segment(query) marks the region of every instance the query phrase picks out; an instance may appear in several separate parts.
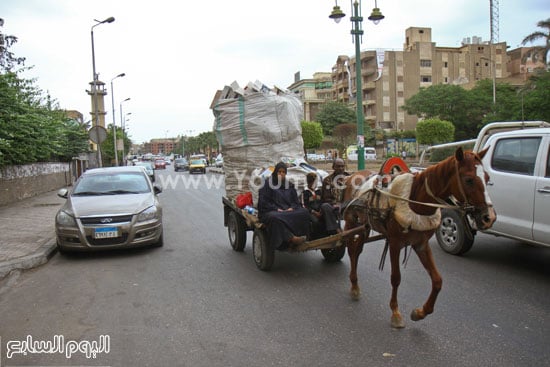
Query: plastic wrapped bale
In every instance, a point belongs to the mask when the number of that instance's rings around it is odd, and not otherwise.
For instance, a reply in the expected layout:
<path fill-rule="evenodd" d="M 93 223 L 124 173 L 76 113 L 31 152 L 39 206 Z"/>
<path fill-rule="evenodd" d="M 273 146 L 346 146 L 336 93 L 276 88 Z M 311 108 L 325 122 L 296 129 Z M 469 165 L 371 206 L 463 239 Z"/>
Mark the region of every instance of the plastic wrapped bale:
<path fill-rule="evenodd" d="M 300 100 L 291 94 L 276 95 L 258 92 L 232 99 L 219 99 L 213 107 L 215 118 L 214 129 L 218 141 L 224 154 L 224 168 L 225 174 L 226 196 L 232 200 L 239 194 L 252 190 L 249 184 L 252 174 L 255 169 L 273 166 L 284 157 L 301 157 L 304 153 L 301 131 L 302 107 Z"/>

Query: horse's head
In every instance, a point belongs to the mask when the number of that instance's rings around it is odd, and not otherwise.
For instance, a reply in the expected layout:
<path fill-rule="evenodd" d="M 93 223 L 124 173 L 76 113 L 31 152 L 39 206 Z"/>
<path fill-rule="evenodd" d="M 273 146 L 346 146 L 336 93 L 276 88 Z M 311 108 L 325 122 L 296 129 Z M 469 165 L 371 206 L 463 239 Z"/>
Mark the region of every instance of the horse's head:
<path fill-rule="evenodd" d="M 454 197 L 458 199 L 465 208 L 466 212 L 474 218 L 478 229 L 487 229 L 491 227 L 496 219 L 496 214 L 487 190 L 487 183 L 489 180 L 489 176 L 485 171 L 481 160 L 487 152 L 488 148 L 476 154 L 471 151 L 463 151 L 462 148 L 458 148 L 455 153 L 457 179 L 451 186 L 451 190 Z"/>

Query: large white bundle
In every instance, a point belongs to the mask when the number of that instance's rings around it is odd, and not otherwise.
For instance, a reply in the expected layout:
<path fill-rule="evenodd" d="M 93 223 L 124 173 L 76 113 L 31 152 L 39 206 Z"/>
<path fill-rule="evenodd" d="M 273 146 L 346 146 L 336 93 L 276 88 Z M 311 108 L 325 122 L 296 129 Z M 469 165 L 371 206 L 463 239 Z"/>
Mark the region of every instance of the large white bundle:
<path fill-rule="evenodd" d="M 250 146 L 262 146 L 266 144 L 273 144 L 291 141 L 296 139 L 302 141 L 301 134 L 301 122 L 303 114 L 301 102 L 298 98 L 291 94 L 276 95 L 268 93 L 258 92 L 232 99 L 221 99 L 215 104 L 214 109 L 215 120 L 214 129 L 217 138 L 225 154 L 227 149 Z"/>
<path fill-rule="evenodd" d="M 224 153 L 224 163 L 226 195 L 229 199 L 234 199 L 238 194 L 250 191 L 257 194 L 257 187 L 250 181 L 254 172 L 261 172 L 268 168 L 273 166 L 283 158 L 291 159 L 303 157 L 304 148 L 301 133 L 301 121 L 303 115 L 301 101 L 295 96 L 289 93 L 277 94 L 270 92 L 262 92 L 250 91 L 243 95 L 239 95 L 235 98 L 219 99 L 213 103 L 213 109 L 215 117 L 214 131 Z"/>

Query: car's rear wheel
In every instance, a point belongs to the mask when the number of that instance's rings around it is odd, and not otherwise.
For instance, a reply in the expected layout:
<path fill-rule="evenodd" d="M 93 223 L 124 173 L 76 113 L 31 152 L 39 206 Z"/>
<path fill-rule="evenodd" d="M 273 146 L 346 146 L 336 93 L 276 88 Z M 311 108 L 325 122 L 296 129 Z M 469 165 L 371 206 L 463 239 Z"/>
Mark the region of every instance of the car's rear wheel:
<path fill-rule="evenodd" d="M 458 212 L 454 210 L 442 210 L 441 224 L 436 231 L 436 236 L 439 246 L 446 252 L 455 255 L 460 255 L 465 253 L 470 250 L 474 242 L 474 234 L 471 230 L 469 225 L 463 222 L 465 221 Z"/>

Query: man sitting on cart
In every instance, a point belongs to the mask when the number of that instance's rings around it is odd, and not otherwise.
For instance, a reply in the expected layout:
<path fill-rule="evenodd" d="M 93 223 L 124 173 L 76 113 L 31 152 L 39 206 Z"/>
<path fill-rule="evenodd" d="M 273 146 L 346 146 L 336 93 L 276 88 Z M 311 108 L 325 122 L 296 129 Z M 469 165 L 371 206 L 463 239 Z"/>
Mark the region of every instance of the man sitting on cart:
<path fill-rule="evenodd" d="M 322 190 L 317 187 L 317 174 L 312 172 L 306 175 L 307 186 L 304 190 L 302 196 L 304 207 L 311 213 L 312 228 L 311 239 L 319 238 L 335 234 L 340 231 L 338 208 L 327 202 L 322 202 Z"/>
<path fill-rule="evenodd" d="M 333 162 L 332 167 L 334 171 L 323 180 L 321 190 L 321 198 L 323 215 L 325 215 L 325 222 L 330 235 L 332 231 L 340 232 L 340 205 L 342 201 L 343 192 L 345 187 L 344 182 L 345 178 L 350 175 L 345 170 L 345 164 L 344 160 L 340 158 L 336 158 Z M 336 221 L 338 225 L 334 226 L 334 221 Z"/>
<path fill-rule="evenodd" d="M 310 224 L 310 218 L 309 213 L 300 203 L 295 187 L 290 181 L 286 179 L 287 167 L 285 163 L 279 162 L 275 167 L 273 174 L 264 181 L 263 186 L 259 191 L 258 208 L 258 215 L 259 219 L 266 227 L 270 245 L 275 249 L 283 250 L 289 246 L 294 247 L 304 243 L 308 235 Z"/>

